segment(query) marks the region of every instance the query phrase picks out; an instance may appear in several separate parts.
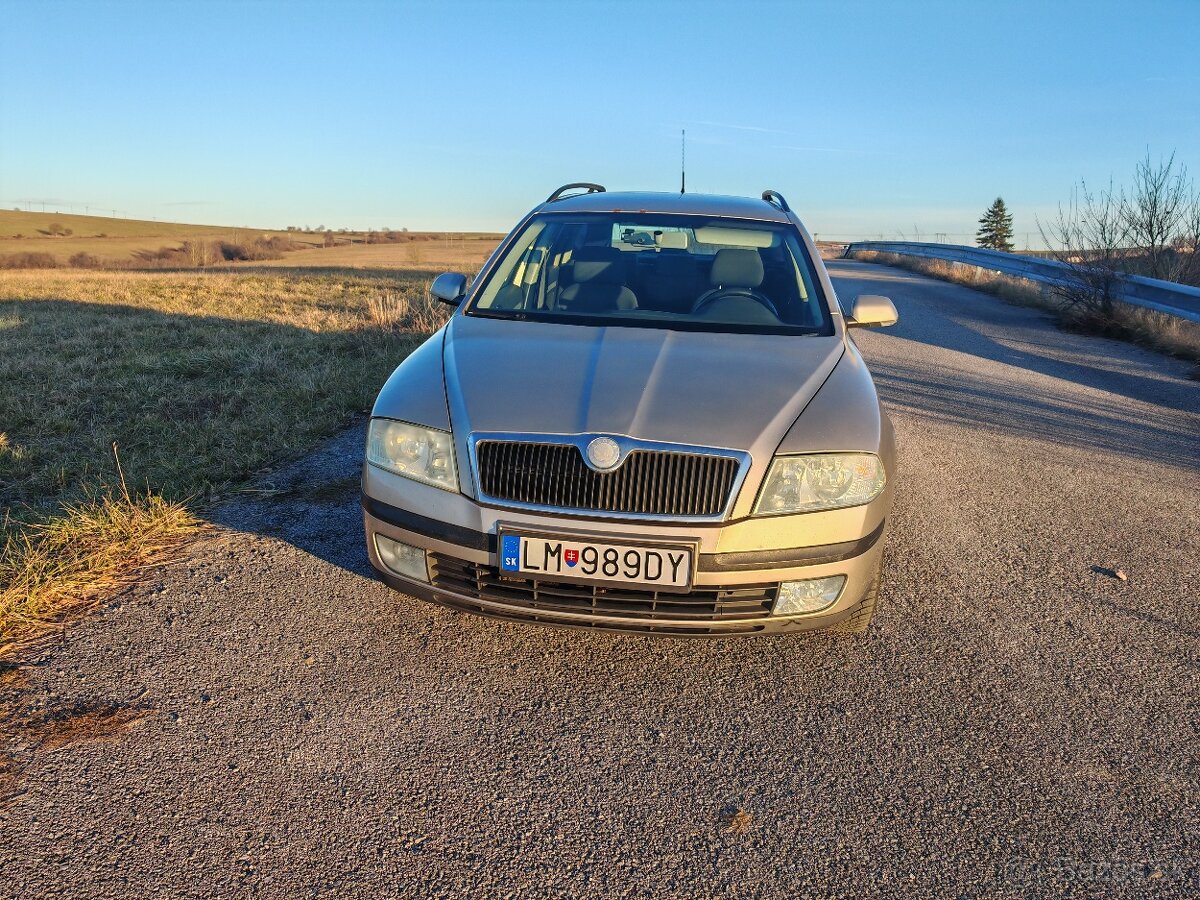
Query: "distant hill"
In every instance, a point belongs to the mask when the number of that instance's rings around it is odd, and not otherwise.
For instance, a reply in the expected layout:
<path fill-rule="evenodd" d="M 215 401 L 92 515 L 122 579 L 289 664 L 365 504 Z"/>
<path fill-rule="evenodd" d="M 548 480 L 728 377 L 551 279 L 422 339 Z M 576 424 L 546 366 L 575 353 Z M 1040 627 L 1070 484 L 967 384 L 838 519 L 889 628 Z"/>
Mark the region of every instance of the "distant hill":
<path fill-rule="evenodd" d="M 269 230 L 234 228 L 223 226 L 198 225 L 106 217 L 10 210 L 0 210 L 0 239 L 22 235 L 26 239 L 49 238 L 51 226 L 56 223 L 73 232 L 75 237 L 94 237 L 102 235 L 113 238 L 141 238 L 184 239 L 195 234 L 228 234 L 233 231 L 245 231 L 268 234 L 284 233 Z"/>
<path fill-rule="evenodd" d="M 369 245 L 376 253 L 385 247 L 444 240 L 493 248 L 501 235 L 462 233 L 354 232 L 322 232 L 188 224 L 67 214 L 0 210 L 0 268 L 36 266 L 48 259 L 58 266 L 74 265 L 129 267 L 190 266 L 199 262 L 260 261 L 264 259 L 286 260 L 296 254 L 299 265 L 315 265 L 322 254 L 304 252 L 315 249 L 340 250 L 339 256 Z M 405 258 L 426 255 L 409 252 Z"/>

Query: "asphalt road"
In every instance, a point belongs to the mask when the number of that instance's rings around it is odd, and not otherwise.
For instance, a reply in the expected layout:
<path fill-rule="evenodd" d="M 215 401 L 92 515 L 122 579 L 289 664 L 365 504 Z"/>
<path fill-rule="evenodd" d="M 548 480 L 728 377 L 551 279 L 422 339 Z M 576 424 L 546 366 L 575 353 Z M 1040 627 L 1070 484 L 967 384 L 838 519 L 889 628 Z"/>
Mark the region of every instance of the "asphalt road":
<path fill-rule="evenodd" d="M 65 642 L 24 671 L 20 703 L 33 710 L 123 710 L 142 719 L 104 741 L 80 740 L 52 750 L 21 734 L 7 736 L 21 791 L 0 808 L 0 895 L 10 897 L 455 896 L 665 897 L 1194 895 L 1200 891 L 1200 482 L 1200 388 L 1183 365 L 1120 343 L 1058 332 L 1042 313 L 897 270 L 843 262 L 831 264 L 840 293 L 887 292 L 902 313 L 899 326 L 859 337 L 897 427 L 900 477 L 881 607 L 869 636 L 687 641 L 542 630 L 458 615 L 391 594 L 365 570 L 354 480 L 362 433 L 356 429 L 274 480 L 279 495 L 251 495 L 219 511 L 220 526 L 179 563 L 65 634 Z"/>

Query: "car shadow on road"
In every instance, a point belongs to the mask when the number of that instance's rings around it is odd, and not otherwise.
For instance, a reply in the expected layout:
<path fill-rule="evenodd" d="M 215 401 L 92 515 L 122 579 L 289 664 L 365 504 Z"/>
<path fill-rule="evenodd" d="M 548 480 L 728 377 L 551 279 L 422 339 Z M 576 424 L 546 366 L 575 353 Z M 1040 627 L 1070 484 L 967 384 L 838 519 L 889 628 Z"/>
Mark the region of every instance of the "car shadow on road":
<path fill-rule="evenodd" d="M 213 523 L 235 530 L 279 539 L 341 568 L 366 577 L 374 577 L 365 552 L 360 501 L 360 476 L 365 442 L 366 420 L 364 416 L 359 422 L 326 442 L 313 453 L 262 478 L 210 512 L 207 518 Z"/>
<path fill-rule="evenodd" d="M 886 405 L 926 419 L 1001 431 L 1021 437 L 1057 442 L 1079 448 L 1094 449 L 1167 464 L 1200 469 L 1200 444 L 1195 433 L 1195 421 L 1168 411 L 1156 414 L 1132 409 L 1122 401 L 1093 402 L 1084 407 L 1070 398 L 1029 390 L 1017 394 L 987 379 L 884 363 L 870 366 Z"/>

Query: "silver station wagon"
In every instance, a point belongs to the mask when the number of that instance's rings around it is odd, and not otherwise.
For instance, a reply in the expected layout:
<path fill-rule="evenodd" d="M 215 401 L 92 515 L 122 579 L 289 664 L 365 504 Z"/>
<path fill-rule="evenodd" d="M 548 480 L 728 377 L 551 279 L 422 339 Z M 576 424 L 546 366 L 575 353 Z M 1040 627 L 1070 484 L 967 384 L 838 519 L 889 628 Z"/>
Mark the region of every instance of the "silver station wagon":
<path fill-rule="evenodd" d="M 612 193 L 590 183 L 563 187 L 525 217 L 495 251 L 471 286 L 463 274 L 443 273 L 432 285 L 434 297 L 458 307 L 451 320 L 396 369 L 375 401 L 361 485 L 369 560 L 388 584 L 404 593 L 463 611 L 525 622 L 683 636 L 779 633 L 823 628 L 864 632 L 875 608 L 894 471 L 893 433 L 863 360 L 847 330 L 856 326 L 893 324 L 897 313 L 888 298 L 864 294 L 843 310 L 810 236 L 779 193 L 767 190 L 760 199 L 661 193 Z"/>

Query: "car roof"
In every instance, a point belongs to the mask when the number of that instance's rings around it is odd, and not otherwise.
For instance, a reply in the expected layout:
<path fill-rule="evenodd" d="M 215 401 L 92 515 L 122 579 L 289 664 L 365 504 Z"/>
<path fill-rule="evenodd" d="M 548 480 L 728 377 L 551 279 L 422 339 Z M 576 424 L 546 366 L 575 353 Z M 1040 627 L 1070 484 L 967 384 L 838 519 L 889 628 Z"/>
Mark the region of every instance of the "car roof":
<path fill-rule="evenodd" d="M 536 211 L 559 213 L 604 212 L 691 214 L 761 220 L 784 223 L 791 221 L 785 212 L 773 204 L 761 199 L 720 195 L 659 192 L 596 192 L 565 197 L 539 206 Z"/>

